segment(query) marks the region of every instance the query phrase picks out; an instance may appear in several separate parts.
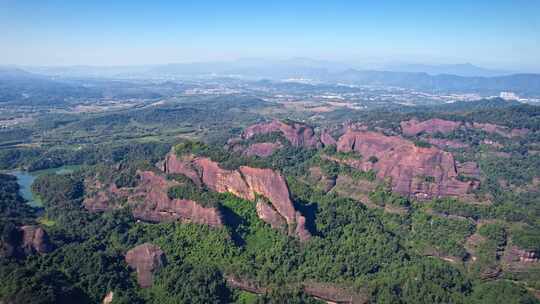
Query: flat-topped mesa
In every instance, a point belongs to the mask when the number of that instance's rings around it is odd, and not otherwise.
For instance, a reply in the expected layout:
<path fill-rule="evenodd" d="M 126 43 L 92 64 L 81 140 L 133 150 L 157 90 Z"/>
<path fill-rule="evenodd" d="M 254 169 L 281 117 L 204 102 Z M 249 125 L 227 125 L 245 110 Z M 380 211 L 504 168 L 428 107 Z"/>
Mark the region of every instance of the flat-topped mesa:
<path fill-rule="evenodd" d="M 294 146 L 300 147 L 317 148 L 321 148 L 321 143 L 315 135 L 313 128 L 301 123 L 295 123 L 289 124 L 276 120 L 270 122 L 253 125 L 245 129 L 242 135 L 242 139 L 248 139 L 258 134 L 266 134 L 275 132 L 279 132 Z"/>
<path fill-rule="evenodd" d="M 466 182 L 458 180 L 458 171 L 452 154 L 441 150 L 435 147 L 418 147 L 412 142 L 397 136 L 387 136 L 380 133 L 368 131 L 355 131 L 349 130 L 339 139 L 336 150 L 345 152 L 356 151 L 363 157 L 357 168 L 366 171 L 372 169 L 376 171 L 376 175 L 379 180 L 389 180 L 394 191 L 403 195 L 412 196 L 422 199 L 451 196 L 456 197 L 464 197 L 473 189 L 478 186 L 477 182 L 470 181 Z M 376 162 L 370 161 L 372 157 L 377 158 Z"/>
<path fill-rule="evenodd" d="M 289 234 L 298 236 L 303 241 L 308 239 L 310 235 L 305 226 L 305 219 L 300 213 L 296 211 L 290 198 L 290 194 L 285 180 L 278 172 L 268 169 L 254 168 L 243 166 L 236 170 L 227 170 L 220 168 L 218 163 L 204 157 L 185 156 L 181 157 L 173 156 L 168 156 L 164 165 L 167 173 L 178 173 L 186 175 L 196 183 L 200 183 L 205 185 L 211 190 L 222 193 L 231 193 L 241 198 L 252 201 L 256 201 L 259 195 L 267 199 L 270 204 L 263 206 L 258 206 L 258 214 L 260 218 L 274 227 L 279 226 L 280 218 L 287 224 Z M 178 164 L 175 162 L 181 162 L 184 164 Z"/>
<path fill-rule="evenodd" d="M 402 133 L 408 136 L 414 136 L 422 133 L 433 134 L 440 132 L 440 133 L 447 134 L 452 132 L 463 124 L 460 122 L 452 121 L 435 118 L 420 122 L 420 121 L 416 119 L 412 119 L 407 121 L 402 121 L 400 124 L 402 131 Z"/>
<path fill-rule="evenodd" d="M 209 207 L 204 207 L 195 201 L 182 199 L 170 199 L 167 192 L 170 187 L 176 185 L 177 183 L 166 179 L 166 178 L 151 171 L 138 171 L 141 181 L 135 194 L 129 199 L 138 202 L 134 204 L 133 215 L 137 218 L 147 221 L 157 222 L 170 221 L 193 222 L 191 223 L 203 224 L 215 227 L 219 227 L 223 226 L 222 218 L 221 214 L 217 208 Z"/>
<path fill-rule="evenodd" d="M 153 274 L 165 264 L 165 255 L 159 246 L 149 243 L 143 244 L 133 248 L 126 253 L 125 258 L 126 263 L 137 272 L 137 279 L 141 288 L 147 288 L 152 286 L 153 282 Z"/>

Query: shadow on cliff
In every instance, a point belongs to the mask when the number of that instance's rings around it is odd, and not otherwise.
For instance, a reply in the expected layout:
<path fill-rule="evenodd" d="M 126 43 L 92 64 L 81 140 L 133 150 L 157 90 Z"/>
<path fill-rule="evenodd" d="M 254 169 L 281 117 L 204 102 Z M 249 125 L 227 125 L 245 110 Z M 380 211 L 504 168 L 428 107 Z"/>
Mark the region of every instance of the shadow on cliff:
<path fill-rule="evenodd" d="M 312 236 L 319 235 L 317 231 L 315 222 L 316 218 L 316 214 L 318 213 L 318 204 L 313 202 L 307 202 L 297 198 L 293 200 L 294 208 L 302 214 L 306 219 L 306 228 Z"/>
<path fill-rule="evenodd" d="M 219 208 L 223 218 L 225 226 L 230 227 L 231 234 L 233 242 L 238 246 L 242 246 L 245 245 L 245 242 L 241 235 L 238 232 L 240 226 L 245 226 L 249 225 L 247 221 L 236 213 L 233 210 L 226 206 L 221 205 Z"/>

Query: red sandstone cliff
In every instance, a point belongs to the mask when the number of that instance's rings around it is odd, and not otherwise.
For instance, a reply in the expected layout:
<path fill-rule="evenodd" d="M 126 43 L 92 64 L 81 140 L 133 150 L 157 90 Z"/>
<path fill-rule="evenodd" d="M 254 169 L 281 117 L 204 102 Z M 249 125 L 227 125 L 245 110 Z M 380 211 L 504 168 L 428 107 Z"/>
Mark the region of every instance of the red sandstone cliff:
<path fill-rule="evenodd" d="M 157 245 L 146 243 L 135 247 L 127 252 L 125 258 L 127 264 L 137 272 L 137 279 L 140 287 L 145 288 L 151 287 L 153 283 L 153 273 L 163 266 L 165 262 L 165 256 L 162 250 Z"/>
<path fill-rule="evenodd" d="M 283 146 L 279 143 L 255 143 L 246 148 L 243 153 L 247 156 L 252 156 L 267 157 L 271 155 L 277 150 L 281 148 Z"/>
<path fill-rule="evenodd" d="M 219 227 L 223 225 L 222 216 L 220 212 L 217 208 L 209 207 L 204 207 L 195 201 L 178 199 L 170 199 L 168 195 L 168 189 L 178 183 L 170 181 L 163 176 L 151 171 L 137 171 L 140 181 L 137 187 L 130 189 L 119 189 L 113 185 L 104 190 L 99 190 L 95 195 L 85 198 L 84 203 L 85 208 L 90 211 L 95 212 L 110 210 L 118 207 L 115 202 L 122 198 L 127 198 L 128 202 L 133 208 L 132 212 L 135 218 L 153 222 L 176 221 L 204 224 L 215 227 Z"/>
<path fill-rule="evenodd" d="M 312 128 L 303 124 L 298 123 L 294 123 L 290 125 L 274 119 L 272 122 L 257 124 L 249 127 L 243 132 L 242 137 L 244 139 L 248 139 L 257 134 L 266 134 L 274 132 L 281 132 L 286 139 L 294 146 L 300 146 L 312 148 L 313 147 L 317 148 L 321 146 L 321 144 L 317 138 Z"/>
<path fill-rule="evenodd" d="M 260 218 L 264 220 L 273 226 L 278 225 L 277 214 L 287 223 L 289 234 L 298 236 L 302 241 L 308 239 L 310 235 L 305 226 L 305 219 L 300 213 L 296 211 L 290 198 L 290 194 L 285 179 L 278 173 L 270 169 L 253 168 L 245 166 L 240 167 L 238 170 L 226 170 L 219 167 L 219 164 L 207 158 L 200 157 L 185 157 L 181 158 L 174 156 L 168 156 L 163 166 L 167 173 L 178 173 L 183 174 L 191 178 L 196 182 L 204 184 L 210 189 L 214 191 L 223 193 L 228 192 L 246 200 L 255 201 L 258 195 L 265 197 L 271 203 L 267 206 L 259 206 L 258 211 Z"/>
<path fill-rule="evenodd" d="M 407 121 L 402 121 L 400 124 L 403 134 L 410 136 L 417 135 L 421 133 L 434 134 L 438 132 L 445 134 L 450 133 L 462 125 L 462 122 L 450 121 L 436 118 L 420 122 L 416 119 L 412 119 Z"/>
<path fill-rule="evenodd" d="M 463 182 L 458 180 L 458 171 L 452 154 L 433 147 L 427 148 L 415 146 L 412 142 L 397 136 L 386 136 L 379 133 L 367 131 L 354 131 L 348 130 L 339 140 L 337 144 L 338 151 L 350 152 L 355 151 L 362 155 L 362 161 L 355 166 L 362 170 L 374 169 L 377 173 L 377 178 L 381 180 L 390 180 L 393 190 L 403 195 L 411 195 L 423 199 L 447 196 L 464 196 L 478 184 L 471 182 Z M 374 155 L 378 160 L 375 164 L 367 160 Z"/>

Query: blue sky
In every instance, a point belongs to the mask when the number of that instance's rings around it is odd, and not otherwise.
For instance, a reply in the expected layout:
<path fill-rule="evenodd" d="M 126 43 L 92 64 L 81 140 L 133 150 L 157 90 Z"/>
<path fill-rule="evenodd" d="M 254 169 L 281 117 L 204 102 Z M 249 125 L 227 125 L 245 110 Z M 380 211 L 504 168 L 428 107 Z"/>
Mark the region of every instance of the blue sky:
<path fill-rule="evenodd" d="M 254 1 L 114 1 L 0 0 L 0 64 L 45 65 L 70 65 L 74 64 L 105 65 L 145 64 L 177 62 L 232 60 L 247 57 L 283 58 L 296 57 L 307 57 L 360 64 L 388 62 L 437 63 L 470 63 L 495 68 L 540 71 L 540 0 L 447 1 Z"/>

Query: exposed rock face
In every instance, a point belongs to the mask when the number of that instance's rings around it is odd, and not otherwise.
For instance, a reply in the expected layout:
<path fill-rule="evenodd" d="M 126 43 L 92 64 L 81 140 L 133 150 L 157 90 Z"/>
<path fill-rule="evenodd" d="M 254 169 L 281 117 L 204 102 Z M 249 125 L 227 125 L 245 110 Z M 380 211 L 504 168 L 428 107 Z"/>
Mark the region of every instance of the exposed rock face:
<path fill-rule="evenodd" d="M 150 243 L 146 243 L 135 247 L 127 252 L 125 258 L 127 264 L 137 272 L 137 279 L 140 287 L 145 288 L 151 287 L 153 283 L 153 273 L 165 264 L 165 256 L 162 250 L 156 245 Z"/>
<path fill-rule="evenodd" d="M 535 251 L 522 249 L 516 246 L 511 246 L 508 251 L 509 251 L 506 257 L 507 262 L 512 262 L 516 263 L 517 262 L 526 264 L 527 263 L 538 263 L 540 260 L 540 256 L 537 251 L 536 253 Z"/>
<path fill-rule="evenodd" d="M 326 146 L 332 146 L 337 144 L 337 142 L 326 129 L 321 134 L 320 139 L 323 145 Z"/>
<path fill-rule="evenodd" d="M 242 135 L 242 139 L 248 139 L 257 134 L 266 134 L 274 132 L 281 132 L 286 139 L 294 146 L 301 146 L 310 148 L 314 147 L 318 148 L 322 145 L 316 137 L 312 128 L 300 123 L 294 123 L 291 125 L 285 123 L 274 119 L 272 122 L 253 125 L 247 128 Z"/>
<path fill-rule="evenodd" d="M 495 133 L 507 138 L 516 137 L 521 137 L 525 136 L 529 133 L 529 129 L 510 129 L 507 127 L 494 124 L 486 123 L 477 123 L 475 122 L 468 126 L 482 130 L 488 133 Z"/>
<path fill-rule="evenodd" d="M 417 135 L 421 133 L 434 134 L 438 132 L 445 134 L 451 133 L 456 129 L 461 126 L 461 122 L 450 121 L 436 118 L 420 122 L 416 119 L 412 119 L 408 121 L 402 121 L 400 124 L 403 134 L 410 136 Z"/>
<path fill-rule="evenodd" d="M 103 298 L 102 303 L 103 304 L 111 304 L 114 298 L 114 294 L 111 290 L 110 292 L 108 292 L 106 296 Z"/>
<path fill-rule="evenodd" d="M 220 212 L 216 208 L 204 207 L 200 205 L 195 201 L 179 199 L 170 200 L 166 191 L 177 183 L 169 181 L 162 176 L 150 171 L 139 172 L 141 183 L 138 187 L 137 192 L 130 199 L 139 201 L 133 209 L 133 215 L 138 218 L 148 221 L 158 222 L 169 221 L 175 221 L 190 222 L 218 227 L 223 225 Z"/>
<path fill-rule="evenodd" d="M 287 224 L 283 217 L 270 205 L 263 201 L 259 200 L 256 205 L 257 215 L 264 221 L 270 224 L 273 229 L 279 230 L 283 230 Z"/>
<path fill-rule="evenodd" d="M 46 253 L 51 251 L 52 247 L 48 235 L 43 228 L 38 226 L 30 225 L 28 226 L 23 226 L 19 228 L 22 234 L 22 243 L 21 245 L 24 252 L 28 254 L 33 253 L 37 253 L 41 254 Z"/>
<path fill-rule="evenodd" d="M 307 294 L 324 301 L 329 301 L 326 303 L 348 303 L 353 304 L 368 303 L 369 297 L 365 294 L 354 292 L 336 285 L 327 283 L 306 282 L 302 283 L 292 283 L 293 286 L 301 288 Z M 255 283 L 235 276 L 230 275 L 226 277 L 227 283 L 230 287 L 246 291 L 257 294 L 263 294 L 267 293 L 271 290 L 266 287 L 262 287 Z"/>
<path fill-rule="evenodd" d="M 129 204 L 133 206 L 133 213 L 134 217 L 145 221 L 156 222 L 174 221 L 189 222 L 200 224 L 204 224 L 215 227 L 219 227 L 223 225 L 222 217 L 220 212 L 217 208 L 209 207 L 204 207 L 195 201 L 178 199 L 171 200 L 168 195 L 168 189 L 179 183 L 168 180 L 163 176 L 151 171 L 137 171 L 140 181 L 137 187 L 130 189 L 119 189 L 113 185 L 105 190 L 100 190 L 93 196 L 87 197 L 84 201 L 85 208 L 92 212 L 99 212 L 113 209 L 118 207 L 113 203 L 120 198 L 127 198 Z"/>
<path fill-rule="evenodd" d="M 362 162 L 355 166 L 364 171 L 372 169 L 377 172 L 377 178 L 381 180 L 391 180 L 392 190 L 403 195 L 411 195 L 421 199 L 429 199 L 434 197 L 455 196 L 464 196 L 477 185 L 472 182 L 464 182 L 457 180 L 458 172 L 452 154 L 433 147 L 427 148 L 415 146 L 412 142 L 396 136 L 386 136 L 379 133 L 367 131 L 354 131 L 348 130 L 339 140 L 337 144 L 337 150 L 346 152 L 355 151 L 362 155 Z M 375 156 L 379 161 L 373 163 L 368 160 L 371 156 Z"/>
<path fill-rule="evenodd" d="M 257 143 L 250 145 L 243 153 L 248 156 L 252 156 L 267 157 L 271 155 L 277 150 L 283 146 L 279 143 Z"/>
<path fill-rule="evenodd" d="M 332 284 L 328 284 L 320 283 L 309 282 L 303 284 L 303 288 L 305 293 L 312 296 L 325 301 L 329 301 L 332 303 L 349 303 L 353 304 L 368 303 L 370 298 L 365 294 L 355 293 Z"/>
<path fill-rule="evenodd" d="M 267 198 L 271 205 L 265 207 L 259 206 L 260 212 L 265 211 L 264 214 L 260 213 L 261 218 L 273 226 L 277 224 L 276 213 L 285 220 L 289 227 L 289 234 L 295 234 L 302 240 L 309 238 L 309 233 L 305 227 L 305 219 L 301 214 L 296 211 L 290 198 L 290 194 L 285 179 L 278 173 L 270 169 L 251 168 L 244 165 L 237 170 L 226 170 L 219 167 L 219 164 L 207 158 L 192 157 L 189 159 L 186 157 L 180 159 L 176 157 L 168 157 L 165 166 L 169 173 L 180 173 L 192 178 L 194 171 L 198 174 L 194 181 L 205 185 L 210 189 L 214 191 L 223 193 L 228 192 L 246 200 L 255 201 L 257 194 Z M 179 165 L 170 163 L 179 161 L 185 162 L 185 164 Z M 182 170 L 187 169 L 188 175 Z M 276 212 L 271 212 L 270 207 Z M 296 225 L 295 231 L 291 230 Z"/>

